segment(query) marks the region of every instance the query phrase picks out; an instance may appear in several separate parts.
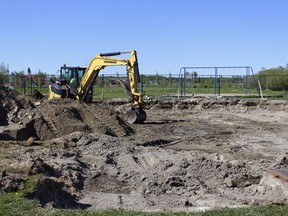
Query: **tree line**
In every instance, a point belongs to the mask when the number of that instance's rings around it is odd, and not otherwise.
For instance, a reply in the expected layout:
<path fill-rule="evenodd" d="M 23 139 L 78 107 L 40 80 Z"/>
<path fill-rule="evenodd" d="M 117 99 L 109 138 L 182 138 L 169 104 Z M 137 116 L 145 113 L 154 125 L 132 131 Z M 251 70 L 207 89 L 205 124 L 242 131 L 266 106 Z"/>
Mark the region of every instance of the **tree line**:
<path fill-rule="evenodd" d="M 275 91 L 288 91 L 288 64 L 285 66 L 280 66 L 276 68 L 272 68 L 268 69 L 262 68 L 262 70 L 255 74 L 255 78 L 260 82 L 262 89 L 270 90 Z M 8 65 L 1 63 L 0 66 L 0 84 L 4 84 L 11 83 L 15 85 L 23 85 L 23 82 L 31 80 L 30 82 L 31 84 L 33 79 L 34 85 L 40 86 L 45 85 L 47 81 L 52 75 L 48 75 L 48 74 L 40 70 L 32 75 L 31 71 L 28 69 L 26 74 L 24 70 L 18 72 L 14 71 L 9 73 Z M 142 75 L 141 77 L 143 85 L 148 85 L 171 86 L 177 81 L 177 77 L 173 77 L 170 72 L 168 76 L 159 75 L 157 71 L 156 75 Z M 208 82 L 213 84 L 213 76 L 210 81 L 208 77 L 205 79 L 198 77 L 196 72 L 192 77 L 195 83 L 201 83 L 206 85 Z M 225 81 L 224 77 L 221 82 Z M 236 79 L 235 77 L 232 79 Z"/>
<path fill-rule="evenodd" d="M 40 70 L 35 74 L 32 75 L 30 68 L 28 68 L 26 75 L 24 70 L 18 72 L 16 71 L 9 72 L 8 64 L 7 66 L 3 63 L 1 63 L 0 66 L 0 84 L 12 84 L 16 86 L 22 86 L 28 84 L 25 82 L 29 81 L 31 84 L 41 86 L 41 85 L 45 85 L 45 82 L 48 75 Z"/>
<path fill-rule="evenodd" d="M 278 68 L 264 69 L 264 68 L 259 72 L 256 74 L 255 75 L 256 79 L 259 80 L 260 83 L 263 89 L 277 91 L 287 91 L 288 89 L 288 63 L 285 67 L 281 66 L 277 67 Z"/>

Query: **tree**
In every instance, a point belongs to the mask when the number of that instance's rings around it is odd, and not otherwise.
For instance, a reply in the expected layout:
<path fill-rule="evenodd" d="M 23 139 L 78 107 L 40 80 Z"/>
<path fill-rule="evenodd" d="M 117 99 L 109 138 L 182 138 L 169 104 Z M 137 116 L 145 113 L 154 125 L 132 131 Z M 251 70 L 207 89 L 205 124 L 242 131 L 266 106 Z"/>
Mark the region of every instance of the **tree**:
<path fill-rule="evenodd" d="M 15 87 L 24 87 L 25 83 L 24 85 L 25 80 L 24 71 L 20 71 L 20 72 L 13 71 L 11 74 L 11 84 Z"/>
<path fill-rule="evenodd" d="M 288 73 L 287 64 L 286 67 L 287 68 L 280 66 L 278 68 L 274 68 L 263 70 L 257 73 L 256 75 L 258 79 L 260 82 L 261 86 L 266 86 L 267 91 L 268 89 L 276 91 L 280 91 L 283 90 L 287 91 L 288 89 Z"/>
<path fill-rule="evenodd" d="M 196 83 L 196 78 L 198 77 L 198 73 L 195 71 L 193 72 L 192 73 L 192 78 L 194 78 L 194 83 Z"/>
<path fill-rule="evenodd" d="M 172 85 L 172 75 L 170 70 L 169 72 L 169 87 L 173 86 Z"/>
<path fill-rule="evenodd" d="M 45 85 L 46 77 L 47 79 L 47 74 L 43 72 L 40 70 L 39 70 L 37 74 L 35 74 L 33 79 L 34 81 L 35 83 L 36 81 L 37 87 L 41 87 L 41 86 Z"/>
<path fill-rule="evenodd" d="M 0 66 L 0 84 L 4 84 L 8 82 L 9 81 L 9 77 L 8 74 L 9 76 L 9 71 L 8 66 L 6 67 L 4 63 L 1 63 Z"/>
<path fill-rule="evenodd" d="M 156 84 L 158 87 L 159 83 L 159 75 L 157 70 L 156 72 Z"/>

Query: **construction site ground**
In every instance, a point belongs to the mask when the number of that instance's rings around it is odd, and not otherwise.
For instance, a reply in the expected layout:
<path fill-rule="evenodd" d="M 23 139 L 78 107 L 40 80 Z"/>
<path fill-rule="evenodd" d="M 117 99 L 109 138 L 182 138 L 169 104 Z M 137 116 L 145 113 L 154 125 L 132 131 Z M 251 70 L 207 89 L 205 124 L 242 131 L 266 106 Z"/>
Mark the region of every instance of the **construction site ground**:
<path fill-rule="evenodd" d="M 70 99 L 50 100 L 33 95 L 28 97 L 1 86 L 0 91 L 0 156 L 1 162 L 0 193 L 22 190 L 25 180 L 31 176 L 37 176 L 36 189 L 26 197 L 38 199 L 42 206 L 54 208 L 79 208 L 94 210 L 112 208 L 145 211 L 196 211 L 221 207 L 242 207 L 263 204 L 286 204 L 288 195 L 288 143 L 288 103 L 280 100 L 221 98 L 208 97 L 179 99 L 179 98 L 145 100 L 145 109 L 148 119 L 142 124 L 128 125 L 118 113 L 127 106 L 127 102 L 114 100 L 89 104 Z"/>

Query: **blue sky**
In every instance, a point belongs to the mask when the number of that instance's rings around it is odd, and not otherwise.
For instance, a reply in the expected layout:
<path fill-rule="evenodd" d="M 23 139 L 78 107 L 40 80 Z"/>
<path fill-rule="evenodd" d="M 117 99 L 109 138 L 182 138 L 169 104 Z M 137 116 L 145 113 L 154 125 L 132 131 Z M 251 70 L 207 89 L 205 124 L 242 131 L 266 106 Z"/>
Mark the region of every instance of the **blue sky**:
<path fill-rule="evenodd" d="M 284 66 L 288 63 L 288 44 L 287 40 L 288 32 L 288 0 L 181 0 L 175 1 L 153 0 L 120 0 L 101 1 L 91 0 L 21 0 L 1 1 L 1 9 L 0 14 L 1 26 L 0 30 L 1 36 L 0 63 L 8 64 L 11 71 L 26 71 L 29 66 L 34 74 L 40 70 L 53 75 L 65 63 L 70 66 L 86 66 L 95 54 L 105 52 L 137 50 L 138 56 L 140 73 L 147 74 L 170 74 L 178 74 L 181 67 L 186 66 L 252 66 L 255 73 L 263 67 L 268 68 Z M 125 73 L 125 68 L 112 67 L 104 69 L 103 73 Z"/>

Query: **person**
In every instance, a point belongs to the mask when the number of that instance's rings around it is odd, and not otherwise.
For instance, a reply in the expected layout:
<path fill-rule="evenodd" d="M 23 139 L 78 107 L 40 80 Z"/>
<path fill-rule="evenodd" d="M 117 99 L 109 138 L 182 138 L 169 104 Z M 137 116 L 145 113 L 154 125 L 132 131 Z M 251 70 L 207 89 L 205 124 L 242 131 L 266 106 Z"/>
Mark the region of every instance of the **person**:
<path fill-rule="evenodd" d="M 76 78 L 72 75 L 70 81 L 69 85 L 70 89 L 70 97 L 74 97 L 75 92 L 77 88 Z"/>

